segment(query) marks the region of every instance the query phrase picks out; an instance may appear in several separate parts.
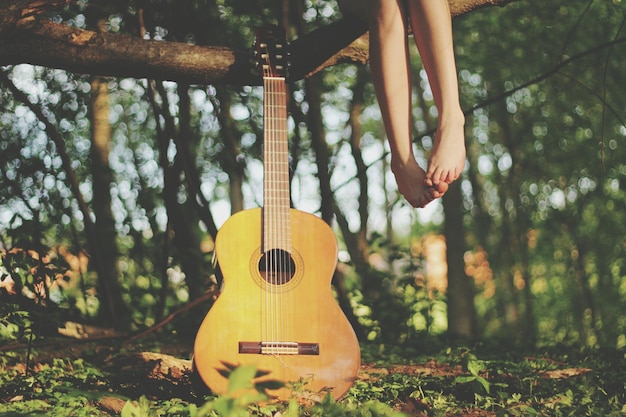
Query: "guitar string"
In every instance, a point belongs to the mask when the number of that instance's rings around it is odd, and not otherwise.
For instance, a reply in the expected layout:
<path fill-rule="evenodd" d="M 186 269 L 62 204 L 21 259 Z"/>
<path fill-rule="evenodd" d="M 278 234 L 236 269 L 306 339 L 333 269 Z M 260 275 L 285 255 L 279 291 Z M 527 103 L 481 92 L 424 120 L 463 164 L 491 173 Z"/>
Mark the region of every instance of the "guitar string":
<path fill-rule="evenodd" d="M 275 80 L 276 87 L 276 99 L 275 101 L 277 114 L 275 130 L 277 137 L 277 144 L 280 148 L 277 153 L 280 159 L 280 167 L 277 171 L 280 192 L 279 195 L 281 202 L 279 206 L 282 212 L 280 216 L 280 223 L 277 223 L 279 229 L 281 244 L 283 247 L 280 253 L 281 258 L 280 269 L 281 267 L 280 275 L 281 279 L 277 288 L 282 291 L 289 278 L 291 272 L 289 260 L 291 249 L 289 245 L 289 221 L 288 223 L 289 209 L 288 188 L 289 184 L 288 177 L 288 161 L 286 127 L 285 79 L 281 77 Z M 283 341 L 289 341 L 285 326 L 288 318 L 285 315 L 285 301 L 289 300 L 289 293 L 287 292 L 281 294 L 279 309 L 280 336 L 284 338 Z"/>
<path fill-rule="evenodd" d="M 289 301 L 290 297 L 285 294 L 281 294 L 292 273 L 291 269 L 290 254 L 289 202 L 288 195 L 285 191 L 289 185 L 288 166 L 288 156 L 286 138 L 286 101 L 285 80 L 281 77 L 273 77 L 270 81 L 269 101 L 271 117 L 269 121 L 272 146 L 270 155 L 274 169 L 271 170 L 273 219 L 272 224 L 274 228 L 272 232 L 276 249 L 273 253 L 273 282 L 271 295 L 272 299 L 270 303 L 273 308 L 271 324 L 274 328 L 272 340 L 277 343 L 288 340 L 286 332 L 285 302 Z M 275 346 L 276 352 L 279 353 L 277 345 Z"/>
<path fill-rule="evenodd" d="M 282 246 L 280 230 L 280 213 L 281 203 L 278 192 L 280 168 L 283 168 L 279 165 L 280 159 L 280 149 L 276 129 L 277 119 L 276 94 L 275 87 L 276 82 L 273 78 L 270 82 L 272 86 L 270 94 L 271 99 L 270 104 L 272 112 L 271 129 L 272 142 L 274 146 L 274 152 L 272 153 L 273 163 L 272 177 L 274 181 L 272 189 L 273 194 L 274 220 L 272 224 L 274 228 L 274 244 L 276 247 L 274 254 L 274 264 L 273 262 L 274 271 L 272 291 L 273 298 L 272 305 L 274 309 L 274 319 L 272 323 L 275 327 L 274 331 L 273 346 L 272 353 L 276 353 L 276 349 L 281 337 L 280 331 L 281 327 L 280 320 L 280 304 L 281 300 L 277 293 L 282 278 L 280 268 L 282 254 L 281 250 Z"/>
<path fill-rule="evenodd" d="M 264 142 L 265 163 L 264 178 L 264 190 L 266 194 L 264 198 L 263 220 L 264 224 L 263 248 L 265 264 L 264 266 L 265 276 L 265 291 L 261 291 L 261 294 L 265 294 L 265 308 L 261 311 L 265 316 L 265 327 L 263 330 L 263 336 L 262 340 L 268 340 L 269 332 L 270 297 L 268 293 L 271 289 L 268 280 L 271 276 L 269 257 L 269 243 L 271 240 L 271 230 L 267 227 L 272 223 L 269 217 L 271 214 L 270 210 L 271 206 L 269 203 L 271 178 L 269 176 L 269 169 L 267 168 L 269 161 L 271 143 L 269 140 L 269 122 L 270 118 L 269 111 L 269 104 L 267 98 L 269 95 L 269 81 L 264 75 L 264 89 L 266 98 L 263 105 L 264 109 L 264 132 L 266 139 Z"/>
<path fill-rule="evenodd" d="M 276 98 L 275 102 L 277 115 L 275 128 L 277 143 L 279 149 L 277 154 L 280 161 L 280 167 L 277 171 L 278 181 L 280 182 L 278 190 L 285 190 L 283 182 L 284 168 L 283 164 L 285 155 L 282 154 L 284 145 L 284 132 L 282 131 L 284 118 L 282 113 L 283 105 L 282 100 L 281 79 L 275 80 L 276 87 Z M 279 228 L 278 231 L 280 235 L 281 246 L 285 246 L 279 253 L 281 258 L 280 261 L 280 279 L 278 288 L 282 289 L 283 284 L 286 282 L 288 270 L 285 268 L 287 255 L 284 249 L 288 249 L 285 244 L 286 240 L 284 225 L 286 218 L 284 211 L 285 207 L 284 194 L 279 192 L 280 203 L 279 207 L 281 211 L 280 222 L 276 224 Z M 280 298 L 279 312 L 280 336 L 285 337 L 285 327 L 284 307 L 283 303 L 285 299 L 282 295 Z"/>
<path fill-rule="evenodd" d="M 278 120 L 283 154 L 281 160 L 284 168 L 280 171 L 282 178 L 283 192 L 282 197 L 284 200 L 282 206 L 284 213 L 282 220 L 281 231 L 285 240 L 285 252 L 283 252 L 283 263 L 285 271 L 282 284 L 285 286 L 292 277 L 291 262 L 291 236 L 289 186 L 290 186 L 289 175 L 289 168 L 287 132 L 287 117 L 286 86 L 285 79 L 282 77 L 277 81 L 279 89 L 279 105 L 280 119 Z M 286 341 L 293 341 L 291 335 L 286 332 L 292 328 L 284 329 L 288 324 L 294 322 L 288 317 L 286 317 L 285 311 L 293 311 L 290 305 L 285 306 L 283 303 L 281 313 L 281 323 L 283 327 L 282 333 Z M 291 294 L 287 289 L 281 300 L 288 303 L 292 302 Z"/>
<path fill-rule="evenodd" d="M 265 207 L 269 221 L 266 225 L 266 229 L 269 234 L 266 241 L 267 244 L 265 249 L 266 263 L 266 307 L 267 321 L 266 325 L 267 329 L 266 341 L 272 343 L 277 341 L 276 326 L 277 314 L 276 310 L 275 281 L 278 276 L 277 265 L 278 261 L 276 247 L 276 222 L 278 221 L 275 202 L 276 170 L 274 165 L 276 156 L 276 148 L 274 126 L 275 120 L 274 109 L 273 84 L 271 78 L 267 77 L 264 81 L 265 87 L 265 99 L 266 115 L 265 120 L 266 124 L 265 129 L 266 139 L 265 144 L 267 152 L 266 158 L 265 173 L 268 180 L 267 189 L 267 200 L 265 203 Z"/>
<path fill-rule="evenodd" d="M 272 197 L 273 188 L 273 170 L 269 168 L 273 162 L 272 157 L 274 153 L 274 142 L 272 139 L 271 125 L 273 118 L 271 104 L 271 82 L 269 78 L 265 79 L 266 96 L 265 98 L 266 116 L 265 120 L 267 124 L 265 128 L 265 132 L 267 139 L 265 144 L 267 153 L 265 164 L 265 173 L 268 183 L 266 188 L 267 192 L 267 200 L 265 204 L 266 215 L 268 220 L 266 227 L 267 236 L 265 249 L 266 263 L 266 306 L 265 310 L 266 314 L 266 333 L 265 340 L 271 342 L 275 336 L 271 327 L 273 311 L 272 294 L 273 288 L 271 282 L 274 273 L 272 261 L 274 236 L 274 231 L 273 226 L 275 221 Z"/>
<path fill-rule="evenodd" d="M 274 228 L 273 233 L 274 240 L 273 243 L 276 248 L 272 248 L 274 251 L 273 258 L 273 273 L 272 298 L 273 316 L 272 325 L 275 326 L 272 340 L 273 344 L 272 353 L 275 353 L 276 344 L 280 341 L 280 315 L 279 317 L 280 309 L 280 300 L 277 293 L 280 276 L 280 239 L 279 226 L 280 218 L 279 214 L 280 202 L 278 198 L 278 175 L 281 167 L 277 164 L 279 160 L 279 151 L 276 134 L 276 109 L 274 85 L 274 80 L 270 80 L 270 84 L 272 85 L 272 89 L 270 93 L 271 119 L 270 133 L 272 138 L 273 150 L 272 155 L 273 161 L 272 180 L 273 178 L 272 197 L 273 214 L 274 218 L 272 224 Z"/>
<path fill-rule="evenodd" d="M 284 286 L 292 278 L 294 273 L 291 254 L 290 203 L 288 188 L 289 184 L 289 173 L 287 131 L 286 86 L 284 77 L 272 77 L 266 69 L 264 76 L 265 99 L 264 103 L 265 139 L 265 189 L 267 193 L 264 214 L 265 229 L 264 243 L 266 280 L 265 321 L 265 340 L 273 343 L 272 352 L 279 352 L 276 343 L 289 340 L 286 333 L 285 300 L 293 308 L 293 301 L 288 295 L 278 296 L 285 291 Z"/>
<path fill-rule="evenodd" d="M 276 165 L 278 152 L 275 131 L 275 127 L 276 119 L 274 103 L 274 92 L 272 87 L 270 94 L 270 103 L 271 110 L 270 131 L 272 146 L 272 151 L 271 155 L 273 168 L 271 173 L 272 177 L 272 205 L 273 209 L 272 213 L 273 217 L 272 222 L 273 243 L 272 250 L 274 251 L 272 257 L 272 264 L 273 270 L 271 290 L 273 314 L 271 324 L 273 327 L 272 341 L 272 353 L 274 353 L 275 343 L 279 341 L 279 336 L 278 332 L 279 326 L 278 319 L 279 321 L 278 297 L 276 293 L 277 288 L 276 281 L 279 277 L 279 259 L 275 258 L 280 254 L 277 250 L 279 244 L 278 226 L 279 219 L 278 212 L 278 204 L 276 192 L 278 170 Z M 274 88 L 274 83 L 270 80 L 270 84 Z"/>

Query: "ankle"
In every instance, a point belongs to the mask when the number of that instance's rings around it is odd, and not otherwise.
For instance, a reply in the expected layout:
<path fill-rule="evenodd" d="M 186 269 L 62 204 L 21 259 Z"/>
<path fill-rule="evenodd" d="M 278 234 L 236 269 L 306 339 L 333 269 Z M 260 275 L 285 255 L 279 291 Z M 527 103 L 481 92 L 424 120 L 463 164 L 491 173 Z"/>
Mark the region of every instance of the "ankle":
<path fill-rule="evenodd" d="M 439 113 L 438 122 L 439 127 L 452 126 L 464 126 L 465 122 L 465 117 L 463 111 L 459 108 Z"/>

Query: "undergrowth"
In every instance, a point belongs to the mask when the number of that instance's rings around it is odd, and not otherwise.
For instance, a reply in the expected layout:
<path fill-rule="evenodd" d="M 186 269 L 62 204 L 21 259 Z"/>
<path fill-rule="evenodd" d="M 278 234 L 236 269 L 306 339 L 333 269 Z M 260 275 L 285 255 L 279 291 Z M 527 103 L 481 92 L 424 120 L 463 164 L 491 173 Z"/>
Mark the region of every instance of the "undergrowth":
<path fill-rule="evenodd" d="M 199 390 L 197 385 L 185 382 L 180 385 L 163 383 L 157 390 L 148 390 L 141 382 L 126 380 L 105 364 L 104 356 L 110 356 L 112 351 L 84 349 L 84 359 L 64 349 L 58 352 L 36 352 L 27 370 L 24 357 L 17 352 L 0 352 L 0 416 L 38 415 L 55 416 L 105 416 L 118 415 L 122 417 L 167 416 L 209 417 L 272 416 L 276 417 L 317 416 L 321 417 L 350 416 L 591 416 L 617 417 L 626 415 L 624 391 L 625 361 L 623 351 L 578 351 L 566 349 L 521 354 L 502 351 L 491 353 L 480 349 L 450 348 L 428 355 L 417 355 L 409 348 L 382 349 L 378 346 L 363 346 L 364 364 L 358 378 L 345 396 L 337 402 L 327 395 L 316 401 L 295 398 L 285 402 L 269 402 L 261 387 L 251 384 L 256 369 L 249 367 L 236 368 L 230 373 L 230 393 L 217 397 Z M 247 395 L 232 395 L 244 389 Z"/>

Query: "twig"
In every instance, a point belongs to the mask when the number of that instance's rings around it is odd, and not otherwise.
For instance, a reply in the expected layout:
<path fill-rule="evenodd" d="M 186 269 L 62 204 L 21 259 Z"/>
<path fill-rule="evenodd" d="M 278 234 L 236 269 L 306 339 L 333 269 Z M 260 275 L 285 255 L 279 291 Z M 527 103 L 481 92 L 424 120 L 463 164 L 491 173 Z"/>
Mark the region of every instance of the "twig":
<path fill-rule="evenodd" d="M 204 302 L 209 300 L 214 297 L 219 293 L 219 289 L 213 288 L 198 298 L 186 304 L 173 312 L 167 317 L 158 323 L 146 329 L 131 336 L 122 343 L 127 344 L 145 337 L 150 334 L 160 329 L 180 315 L 194 308 Z M 123 334 L 106 335 L 90 337 L 80 339 L 70 338 L 71 343 L 87 343 L 97 341 L 103 341 L 127 338 L 130 334 L 122 333 Z M 33 342 L 33 346 L 36 344 L 39 348 L 44 347 L 48 347 L 60 345 L 67 345 L 69 338 L 64 338 L 38 343 Z M 10 345 L 0 346 L 0 352 L 21 350 L 22 349 L 29 349 L 30 343 L 19 343 Z"/>
<path fill-rule="evenodd" d="M 172 313 L 160 322 L 134 335 L 124 342 L 124 344 L 131 343 L 139 339 L 143 338 L 152 333 L 159 330 L 170 322 L 179 315 L 188 311 L 194 308 L 200 304 L 213 298 L 219 293 L 219 289 L 214 288 L 209 291 L 205 293 L 200 297 L 188 303 L 182 307 Z"/>

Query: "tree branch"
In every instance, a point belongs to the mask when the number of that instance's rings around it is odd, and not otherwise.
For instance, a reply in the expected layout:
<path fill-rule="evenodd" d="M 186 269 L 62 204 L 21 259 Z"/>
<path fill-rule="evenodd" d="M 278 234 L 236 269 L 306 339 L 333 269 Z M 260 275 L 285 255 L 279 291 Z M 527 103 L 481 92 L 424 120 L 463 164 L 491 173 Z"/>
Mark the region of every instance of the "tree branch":
<path fill-rule="evenodd" d="M 148 40 L 122 34 L 98 33 L 51 22 L 38 16 L 43 12 L 69 3 L 73 0 L 30 0 L 14 1 L 0 0 L 0 65 L 12 65 L 25 63 L 67 70 L 71 72 L 126 78 L 145 78 L 183 82 L 189 84 L 217 84 L 250 85 L 260 84 L 260 76 L 253 72 L 249 50 L 235 50 L 225 47 L 203 46 L 172 42 Z M 292 62 L 289 75 L 292 80 L 302 79 L 333 65 L 346 62 L 365 64 L 368 59 L 368 41 L 366 24 L 354 17 L 347 16 L 337 22 L 313 31 L 292 42 L 290 46 Z M 498 5 L 502 6 L 516 0 L 449 0 L 453 17 L 483 7 Z"/>
<path fill-rule="evenodd" d="M 0 64 L 7 65 L 26 63 L 47 67 L 64 69 L 72 72 L 116 77 L 145 78 L 186 82 L 191 84 L 230 83 L 250 84 L 256 82 L 255 77 L 250 70 L 248 51 L 236 51 L 222 47 L 209 47 L 162 41 L 146 40 L 127 35 L 92 32 L 46 21 L 37 21 L 14 30 L 10 41 L 6 39 L 0 42 Z"/>

